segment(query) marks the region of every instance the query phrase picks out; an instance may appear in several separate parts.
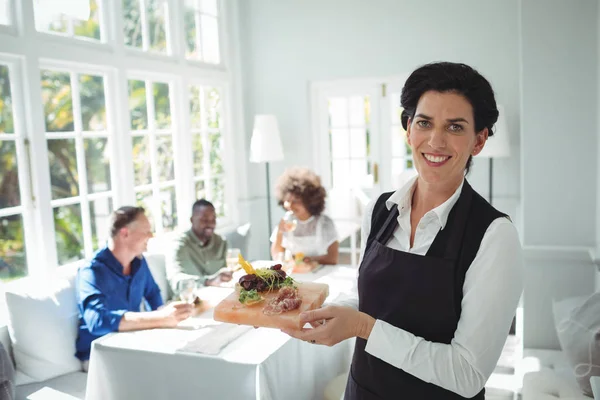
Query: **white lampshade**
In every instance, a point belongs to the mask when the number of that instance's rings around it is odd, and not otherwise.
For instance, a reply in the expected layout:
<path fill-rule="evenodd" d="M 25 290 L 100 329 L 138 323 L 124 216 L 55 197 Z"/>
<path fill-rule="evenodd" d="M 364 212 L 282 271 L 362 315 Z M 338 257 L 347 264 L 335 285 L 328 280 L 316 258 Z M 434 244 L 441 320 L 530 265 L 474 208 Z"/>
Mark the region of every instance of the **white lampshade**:
<path fill-rule="evenodd" d="M 510 144 L 504 109 L 503 106 L 498 105 L 499 116 L 494 128 L 494 136 L 489 137 L 482 151 L 478 155 L 478 157 L 487 158 L 493 158 L 510 157 Z"/>
<path fill-rule="evenodd" d="M 264 162 L 280 161 L 284 159 L 283 151 L 276 117 L 273 115 L 256 115 L 255 118 L 253 131 L 251 140 L 250 153 L 250 161 L 255 163 Z"/>

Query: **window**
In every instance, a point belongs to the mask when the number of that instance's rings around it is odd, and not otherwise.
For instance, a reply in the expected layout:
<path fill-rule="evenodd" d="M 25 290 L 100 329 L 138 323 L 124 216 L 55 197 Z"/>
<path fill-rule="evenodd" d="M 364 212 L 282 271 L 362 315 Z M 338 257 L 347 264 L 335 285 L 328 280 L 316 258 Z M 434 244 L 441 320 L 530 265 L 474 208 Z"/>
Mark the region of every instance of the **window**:
<path fill-rule="evenodd" d="M 396 176 L 401 174 L 405 171 L 414 169 L 413 162 L 412 150 L 406 141 L 406 132 L 402 126 L 401 121 L 401 116 L 403 109 L 400 105 L 400 93 L 392 93 L 391 98 L 392 100 L 390 104 L 391 108 L 389 111 L 391 114 L 391 143 L 390 143 L 392 151 L 392 175 Z"/>
<path fill-rule="evenodd" d="M 329 116 L 329 125 L 331 160 L 331 167 L 332 185 L 346 187 L 356 184 L 363 186 L 368 184 L 371 167 L 369 160 L 370 154 L 370 136 L 369 132 L 370 118 L 370 96 L 336 97 L 330 98 L 328 102 Z"/>
<path fill-rule="evenodd" d="M 219 26 L 218 7 L 217 0 L 185 0 L 184 20 L 186 43 L 186 56 L 191 59 L 194 59 L 208 63 L 216 64 L 220 64 Z"/>
<path fill-rule="evenodd" d="M 101 20 L 103 0 L 56 0 L 52 1 L 42 0 L 34 0 L 35 24 L 38 31 L 85 39 L 104 41 L 104 35 L 101 28 L 102 27 Z"/>
<path fill-rule="evenodd" d="M 222 90 L 214 87 L 202 86 L 190 86 L 190 117 L 191 123 L 194 183 L 196 199 L 205 198 L 214 203 L 218 217 L 224 217 L 226 213 L 224 164 L 223 155 L 225 151 L 222 133 L 223 129 L 222 108 Z"/>
<path fill-rule="evenodd" d="M 169 46 L 168 30 L 166 20 L 168 5 L 167 0 L 123 0 L 124 28 L 125 44 L 131 47 L 140 49 L 144 51 L 149 51 L 161 53 L 170 53 Z"/>
<path fill-rule="evenodd" d="M 0 25 L 11 25 L 12 21 L 11 20 L 11 5 L 10 0 L 0 0 Z"/>
<path fill-rule="evenodd" d="M 22 170 L 20 166 L 21 157 L 19 143 L 20 135 L 16 132 L 13 114 L 13 100 L 9 67 L 4 64 L 0 64 L 0 239 L 0 279 L 6 281 L 27 275 L 27 261 L 25 243 L 25 232 L 23 199 L 20 182 Z"/>
<path fill-rule="evenodd" d="M 177 213 L 174 162 L 174 150 L 170 98 L 170 87 L 168 83 L 145 80 L 129 80 L 129 99 L 132 142 L 134 166 L 134 182 L 137 203 L 145 208 L 156 232 L 160 233 L 173 230 L 178 224 Z"/>
<path fill-rule="evenodd" d="M 113 205 L 113 199 L 110 165 L 110 135 L 107 129 L 104 77 L 99 75 L 63 70 L 43 69 L 41 73 L 42 92 L 48 153 L 52 199 L 51 203 L 55 228 L 55 237 L 59 265 L 91 256 L 93 252 L 106 242 L 108 230 L 108 221 Z"/>
<path fill-rule="evenodd" d="M 233 167 L 226 167 L 230 148 L 224 145 L 230 134 L 231 116 L 224 100 L 231 93 L 231 71 L 205 63 L 226 61 L 219 53 L 220 34 L 225 40 L 227 31 L 216 29 L 226 25 L 227 9 L 218 7 L 218 0 L 195 2 L 194 17 L 198 16 L 198 62 L 189 62 L 183 29 L 185 13 L 184 1 L 178 0 L 0 0 L 0 43 L 9 43 L 0 55 L 0 282 L 32 274 L 39 276 L 58 267 L 89 257 L 107 242 L 111 212 L 116 208 L 127 205 L 144 205 L 159 241 L 162 234 L 188 228 L 191 204 L 199 197 L 207 197 L 216 205 L 220 227 L 233 222 L 235 208 L 231 206 L 236 178 Z"/>

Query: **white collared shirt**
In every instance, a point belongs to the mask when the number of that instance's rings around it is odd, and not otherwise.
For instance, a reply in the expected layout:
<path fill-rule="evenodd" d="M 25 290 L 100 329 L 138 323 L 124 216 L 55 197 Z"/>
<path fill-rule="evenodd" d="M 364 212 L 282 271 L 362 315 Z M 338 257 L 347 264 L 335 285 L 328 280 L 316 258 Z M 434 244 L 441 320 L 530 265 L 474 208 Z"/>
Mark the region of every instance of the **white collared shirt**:
<path fill-rule="evenodd" d="M 462 311 L 454 337 L 450 344 L 431 342 L 381 320 L 377 320 L 369 337 L 365 350 L 370 354 L 426 382 L 431 383 L 468 398 L 475 396 L 483 387 L 496 366 L 503 347 L 523 289 L 522 264 L 522 251 L 516 228 L 507 218 L 502 217 L 493 221 L 486 231 L 477 254 L 466 274 L 463 288 Z M 398 226 L 386 247 L 425 256 L 440 229 L 445 227 L 449 213 L 459 198 L 464 181 L 446 202 L 425 214 L 419 222 L 414 236 L 414 246 L 410 248 L 411 225 L 410 220 L 412 195 L 415 187 L 416 176 L 399 190 L 392 194 L 386 202 L 388 210 L 395 206 L 399 207 Z M 375 201 L 367 207 L 363 221 L 361 235 L 363 242 L 361 261 L 364 254 L 364 247 L 371 228 L 371 219 Z M 358 297 L 356 292 L 350 297 L 336 303 L 358 309 Z"/>

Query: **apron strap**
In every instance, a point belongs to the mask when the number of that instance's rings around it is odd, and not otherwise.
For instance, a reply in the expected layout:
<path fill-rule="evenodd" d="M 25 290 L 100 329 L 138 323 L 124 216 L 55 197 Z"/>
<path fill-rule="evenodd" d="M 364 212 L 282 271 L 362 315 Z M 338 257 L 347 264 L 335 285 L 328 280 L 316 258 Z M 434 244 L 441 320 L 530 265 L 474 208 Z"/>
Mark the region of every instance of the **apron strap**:
<path fill-rule="evenodd" d="M 384 223 L 379 230 L 375 238 L 378 242 L 385 246 L 392 236 L 398 224 L 397 218 L 399 214 L 399 211 L 397 205 L 394 205 L 390 211 L 389 214 Z"/>

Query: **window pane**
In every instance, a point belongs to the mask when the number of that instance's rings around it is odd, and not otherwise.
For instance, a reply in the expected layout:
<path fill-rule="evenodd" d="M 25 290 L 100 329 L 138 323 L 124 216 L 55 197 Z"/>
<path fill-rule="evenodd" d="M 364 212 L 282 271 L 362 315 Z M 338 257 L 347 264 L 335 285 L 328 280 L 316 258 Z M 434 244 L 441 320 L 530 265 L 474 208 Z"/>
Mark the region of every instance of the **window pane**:
<path fill-rule="evenodd" d="M 0 209 L 17 206 L 21 205 L 19 181 L 18 180 L 18 169 L 15 141 L 0 141 Z"/>
<path fill-rule="evenodd" d="M 167 46 L 165 23 L 165 10 L 167 6 L 167 2 L 163 0 L 147 0 L 147 11 L 148 29 L 151 49 L 162 52 L 166 52 Z"/>
<path fill-rule="evenodd" d="M 131 130 L 138 130 L 147 129 L 148 124 L 145 81 L 129 80 L 128 84 L 129 88 L 129 105 L 131 125 Z"/>
<path fill-rule="evenodd" d="M 79 204 L 59 207 L 54 208 L 54 219 L 58 259 L 59 265 L 62 265 L 79 260 L 84 258 L 83 243 L 83 233 L 81 215 L 81 208 Z"/>
<path fill-rule="evenodd" d="M 9 71 L 8 67 L 0 64 L 0 133 L 14 133 L 13 116 L 12 101 L 10 84 Z"/>
<path fill-rule="evenodd" d="M 134 175 L 135 186 L 149 184 L 151 182 L 150 147 L 149 145 L 150 141 L 148 136 L 141 136 L 137 137 L 133 137 L 133 153 Z"/>
<path fill-rule="evenodd" d="M 191 127 L 194 129 L 202 129 L 202 115 L 203 111 L 201 105 L 200 99 L 201 93 L 201 89 L 196 86 L 190 86 L 190 111 Z"/>
<path fill-rule="evenodd" d="M 173 180 L 174 178 L 173 144 L 173 141 L 171 135 L 156 135 L 157 156 L 158 176 L 161 182 Z"/>
<path fill-rule="evenodd" d="M 104 247 L 109 236 L 110 222 L 110 217 L 113 210 L 112 198 L 104 198 L 92 201 L 89 206 L 90 208 L 90 213 L 92 232 L 92 236 L 93 250 L 95 251 L 99 248 Z"/>
<path fill-rule="evenodd" d="M 21 215 L 14 215 L 0 218 L 0 236 L 3 240 L 0 240 L 0 280 L 6 281 L 22 277 L 27 275 L 27 266 L 26 253 L 24 241 L 24 236 L 23 223 Z"/>
<path fill-rule="evenodd" d="M 153 215 L 153 197 L 151 191 L 142 191 L 136 193 L 136 205 L 145 208 L 145 214 L 149 220 L 153 231 L 155 230 L 155 223 Z"/>
<path fill-rule="evenodd" d="M 11 23 L 10 8 L 10 0 L 0 0 L 0 24 L 5 25 L 10 25 Z"/>
<path fill-rule="evenodd" d="M 400 93 L 392 93 L 391 96 L 391 106 L 392 124 L 396 125 L 401 123 L 401 114 L 403 109 L 400 104 Z"/>
<path fill-rule="evenodd" d="M 400 175 L 405 169 L 405 159 L 397 158 L 393 158 L 392 161 L 392 177 Z"/>
<path fill-rule="evenodd" d="M 204 90 L 206 94 L 206 98 L 207 112 L 205 115 L 207 119 L 206 123 L 209 128 L 217 129 L 221 126 L 220 105 L 220 94 L 218 88 L 208 88 Z"/>
<path fill-rule="evenodd" d="M 334 160 L 332 163 L 332 182 L 334 187 L 350 187 L 350 165 L 349 160 Z"/>
<path fill-rule="evenodd" d="M 206 198 L 206 194 L 205 181 L 198 181 L 200 182 L 196 182 L 195 186 L 196 200 Z"/>
<path fill-rule="evenodd" d="M 329 111 L 330 127 L 344 127 L 348 126 L 348 104 L 346 98 L 329 98 Z"/>
<path fill-rule="evenodd" d="M 184 8 L 184 29 L 186 41 L 186 56 L 189 58 L 198 58 L 196 35 L 197 36 L 196 26 L 195 19 L 196 13 L 192 7 L 190 7 L 190 1 L 186 1 Z"/>
<path fill-rule="evenodd" d="M 219 35 L 217 18 L 206 15 L 201 15 L 201 29 L 202 47 L 203 59 L 205 62 L 218 64 L 220 62 Z"/>
<path fill-rule="evenodd" d="M 110 149 L 107 138 L 94 138 L 92 139 L 84 139 L 85 158 L 87 174 L 88 193 L 97 193 L 111 190 L 110 161 Z"/>
<path fill-rule="evenodd" d="M 365 125 L 366 121 L 367 105 L 367 98 L 360 96 L 354 96 L 349 99 L 349 110 L 350 124 L 354 126 L 361 126 Z"/>
<path fill-rule="evenodd" d="M 107 126 L 106 121 L 106 112 L 104 86 L 104 82 L 103 77 L 90 75 L 79 75 L 82 121 L 83 131 L 97 131 L 106 130 Z"/>
<path fill-rule="evenodd" d="M 200 0 L 200 9 L 203 13 L 210 14 L 216 16 L 218 13 L 217 4 L 217 0 Z"/>
<path fill-rule="evenodd" d="M 44 107 L 46 132 L 57 132 L 74 131 L 73 120 L 72 97 L 71 91 L 70 75 L 67 73 L 44 70 L 41 73 L 42 97 Z"/>
<path fill-rule="evenodd" d="M 99 18 L 99 11 L 98 4 L 96 0 L 89 0 L 90 8 L 90 15 L 89 19 L 85 21 L 79 20 L 74 20 L 74 34 L 77 36 L 91 38 L 99 40 L 101 39 L 100 27 Z"/>
<path fill-rule="evenodd" d="M 350 137 L 349 133 L 347 129 L 331 129 L 331 154 L 332 158 L 348 158 L 350 154 Z"/>
<path fill-rule="evenodd" d="M 153 88 L 154 100 L 156 119 L 156 128 L 161 129 L 170 128 L 171 124 L 171 117 L 169 97 L 169 85 L 165 83 L 153 83 Z"/>
<path fill-rule="evenodd" d="M 367 160 L 350 160 L 350 175 L 352 178 L 352 180 L 355 184 L 364 185 L 368 184 L 367 179 Z"/>
<path fill-rule="evenodd" d="M 216 210 L 217 216 L 221 217 L 225 215 L 225 200 L 224 185 L 224 181 L 221 177 L 220 179 L 216 179 L 212 180 L 212 199 L 211 201 L 214 205 Z"/>
<path fill-rule="evenodd" d="M 173 187 L 171 188 L 163 189 L 160 193 L 161 209 L 162 223 L 164 231 L 171 231 L 176 228 L 178 220 L 177 219 L 176 199 L 175 188 Z"/>
<path fill-rule="evenodd" d="M 50 1 L 33 1 L 34 9 L 35 25 L 37 30 L 43 32 L 45 31 L 63 33 L 67 33 L 68 18 L 63 13 L 57 13 L 56 4 Z"/>
<path fill-rule="evenodd" d="M 51 183 L 52 199 L 67 198 L 79 195 L 79 186 L 78 173 L 76 161 L 75 139 L 52 139 L 47 141 L 49 161 Z"/>
<path fill-rule="evenodd" d="M 141 17 L 140 0 L 123 0 L 124 26 L 124 32 L 125 44 L 133 47 L 142 48 L 142 26 Z"/>
<path fill-rule="evenodd" d="M 222 174 L 224 169 L 223 166 L 223 161 L 221 155 L 223 154 L 224 150 L 222 141 L 222 137 L 220 133 L 211 133 L 209 137 L 210 143 L 210 158 L 211 170 L 212 174 Z"/>
<path fill-rule="evenodd" d="M 350 153 L 351 157 L 356 158 L 356 157 L 363 158 L 368 157 L 367 146 L 367 140 L 366 131 L 363 129 L 351 129 L 350 134 Z"/>
<path fill-rule="evenodd" d="M 204 176 L 204 152 L 203 147 L 202 138 L 200 134 L 196 134 L 192 136 L 192 146 L 194 170 L 194 176 Z"/>
<path fill-rule="evenodd" d="M 392 154 L 393 157 L 406 157 L 407 151 L 406 153 L 407 145 L 405 137 L 406 133 L 400 124 L 396 126 L 392 126 L 391 138 Z"/>

